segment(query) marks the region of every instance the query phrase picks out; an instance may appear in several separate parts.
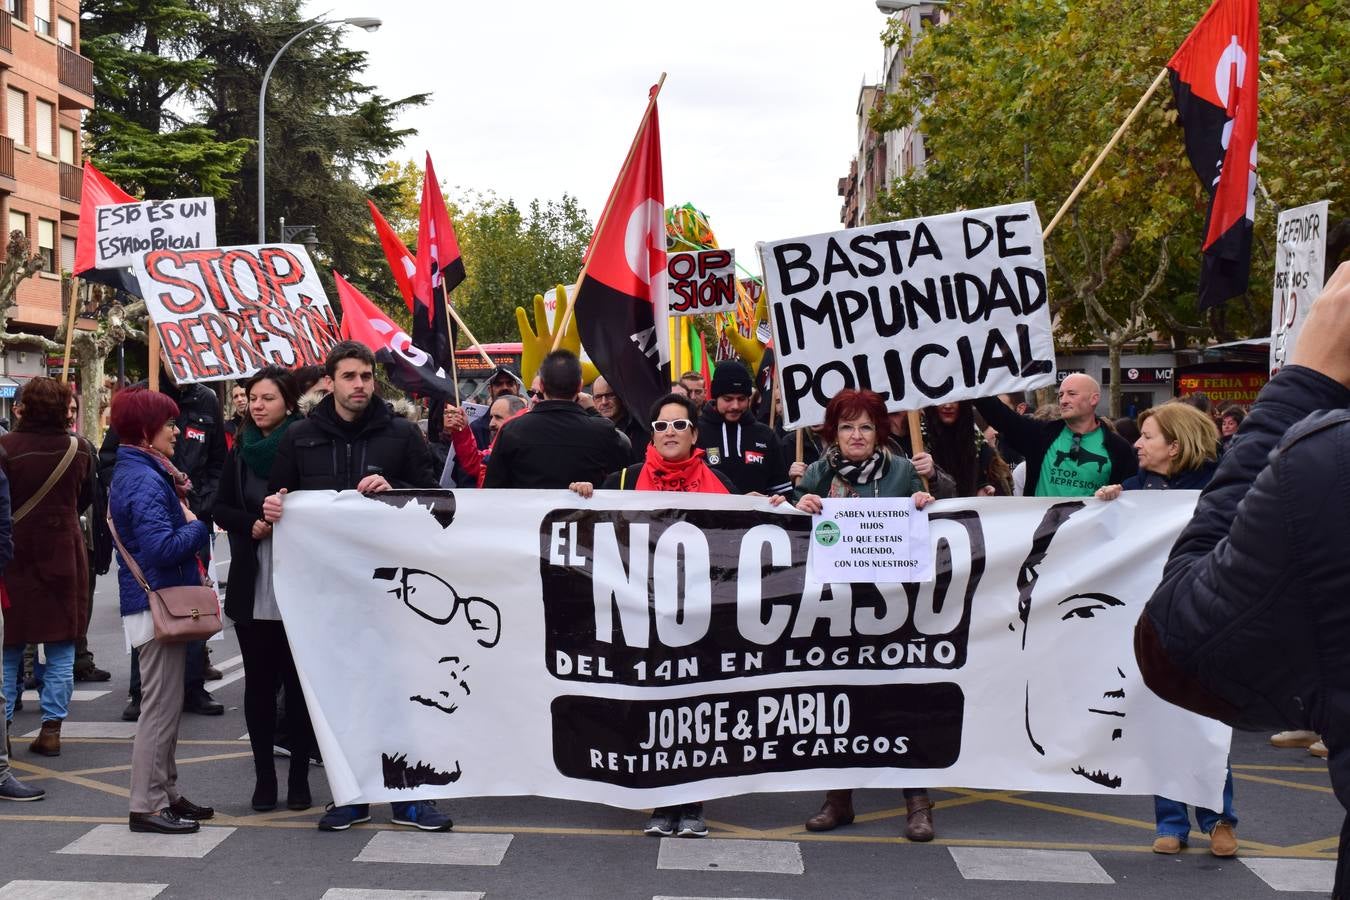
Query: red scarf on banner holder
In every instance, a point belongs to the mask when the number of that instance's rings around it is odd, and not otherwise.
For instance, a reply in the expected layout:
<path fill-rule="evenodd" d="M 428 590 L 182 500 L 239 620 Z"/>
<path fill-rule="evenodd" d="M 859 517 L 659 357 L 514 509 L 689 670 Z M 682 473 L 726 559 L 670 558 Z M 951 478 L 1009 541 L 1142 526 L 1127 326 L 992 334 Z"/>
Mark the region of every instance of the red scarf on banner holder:
<path fill-rule="evenodd" d="M 671 462 L 661 457 L 655 447 L 649 444 L 646 451 L 646 457 L 636 483 L 636 490 L 666 491 L 696 493 L 723 494 L 729 493 L 715 473 L 703 462 L 704 452 L 703 448 L 695 448 L 688 459 L 680 462 Z"/>

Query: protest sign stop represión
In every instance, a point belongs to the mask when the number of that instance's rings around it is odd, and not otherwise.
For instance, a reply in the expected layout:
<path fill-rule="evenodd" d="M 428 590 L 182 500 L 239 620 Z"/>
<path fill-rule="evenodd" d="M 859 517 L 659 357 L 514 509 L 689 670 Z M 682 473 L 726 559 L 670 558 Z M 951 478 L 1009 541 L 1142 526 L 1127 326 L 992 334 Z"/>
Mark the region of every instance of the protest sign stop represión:
<path fill-rule="evenodd" d="M 270 364 L 289 368 L 322 364 L 327 351 L 338 341 L 339 325 L 305 249 L 297 244 L 220 247 L 188 251 L 154 250 L 138 258 L 133 265 L 150 316 L 159 334 L 164 358 L 179 383 L 245 378 Z"/>
<path fill-rule="evenodd" d="M 759 245 L 769 296 L 786 428 L 791 429 L 823 423 L 825 406 L 840 389 L 857 388 L 878 391 L 892 412 L 1053 384 L 1055 367 L 1040 223 L 1034 204 L 1023 203 L 870 226 Z"/>

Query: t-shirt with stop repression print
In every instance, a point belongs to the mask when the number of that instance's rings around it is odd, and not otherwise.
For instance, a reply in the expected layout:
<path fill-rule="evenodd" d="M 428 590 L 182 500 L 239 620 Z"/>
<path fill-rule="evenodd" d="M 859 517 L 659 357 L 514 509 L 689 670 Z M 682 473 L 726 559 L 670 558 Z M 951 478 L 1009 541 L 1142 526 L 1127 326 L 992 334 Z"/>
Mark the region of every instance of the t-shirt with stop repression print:
<path fill-rule="evenodd" d="M 1090 496 L 1098 489 L 1112 482 L 1112 464 L 1105 445 L 1104 429 L 1099 426 L 1092 431 L 1080 436 L 1065 426 L 1049 448 L 1043 460 L 1036 492 L 1037 496 L 1059 497 L 1070 496 Z"/>

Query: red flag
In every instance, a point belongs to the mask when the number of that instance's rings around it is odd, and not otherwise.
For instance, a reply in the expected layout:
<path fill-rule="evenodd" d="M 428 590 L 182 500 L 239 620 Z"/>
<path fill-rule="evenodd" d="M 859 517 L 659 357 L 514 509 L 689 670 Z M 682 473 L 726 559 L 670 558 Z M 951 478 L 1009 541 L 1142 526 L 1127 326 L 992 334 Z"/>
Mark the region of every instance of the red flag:
<path fill-rule="evenodd" d="M 648 110 L 641 123 L 625 165 L 610 194 L 600 222 L 587 250 L 585 267 L 576 291 L 575 316 L 584 348 L 629 409 L 641 415 L 670 389 L 670 353 L 667 321 L 665 224 L 659 125 L 656 96 L 659 85 L 652 89 Z"/>
<path fill-rule="evenodd" d="M 465 279 L 465 271 L 456 236 L 428 152 L 426 159 L 419 221 L 417 265 L 413 281 L 413 295 L 419 302 L 426 298 L 428 310 L 432 308 L 430 301 L 438 289 L 447 294 Z"/>
<path fill-rule="evenodd" d="M 1258 0 L 1216 0 L 1167 64 L 1189 160 L 1211 198 L 1203 244 L 1203 262 L 1199 293 L 1200 308 L 1217 306 L 1248 289 L 1256 187 L 1259 29 Z"/>
<path fill-rule="evenodd" d="M 345 340 L 354 340 L 370 348 L 379 362 L 384 364 L 391 381 L 400 388 L 413 393 L 445 400 L 455 397 L 454 386 L 427 353 L 414 345 L 410 337 L 384 313 L 335 271 L 334 279 L 343 313 L 340 325 L 340 336 Z"/>
<path fill-rule="evenodd" d="M 74 274 L 78 275 L 94 268 L 96 256 L 96 206 L 137 202 L 136 198 L 128 194 L 96 169 L 90 162 L 86 161 L 83 170 L 80 208 Z"/>
<path fill-rule="evenodd" d="M 412 279 L 416 270 L 416 261 L 402 240 L 379 211 L 372 201 L 367 200 L 376 231 L 391 271 L 410 312 L 415 311 Z"/>

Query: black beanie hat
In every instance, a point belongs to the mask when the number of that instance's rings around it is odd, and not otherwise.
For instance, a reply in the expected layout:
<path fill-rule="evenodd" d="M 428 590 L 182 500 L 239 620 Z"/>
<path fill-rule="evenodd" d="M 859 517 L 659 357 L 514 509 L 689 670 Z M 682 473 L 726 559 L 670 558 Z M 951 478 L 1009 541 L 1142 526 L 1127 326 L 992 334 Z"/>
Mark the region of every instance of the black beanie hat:
<path fill-rule="evenodd" d="M 717 364 L 713 376 L 710 391 L 711 397 L 715 398 L 727 394 L 741 394 L 749 397 L 753 391 L 752 379 L 746 367 L 737 360 L 727 360 Z"/>

